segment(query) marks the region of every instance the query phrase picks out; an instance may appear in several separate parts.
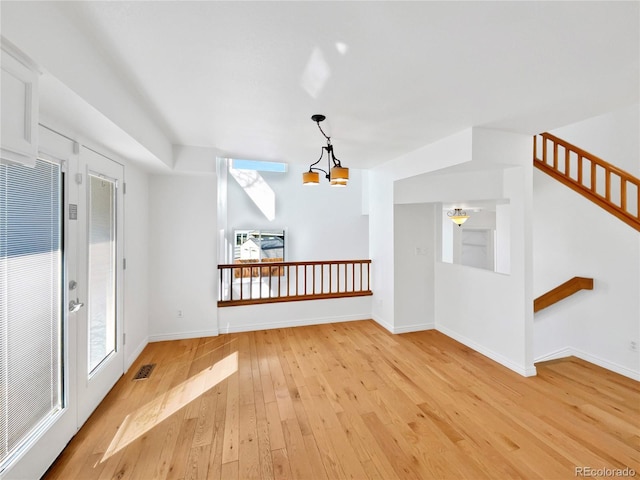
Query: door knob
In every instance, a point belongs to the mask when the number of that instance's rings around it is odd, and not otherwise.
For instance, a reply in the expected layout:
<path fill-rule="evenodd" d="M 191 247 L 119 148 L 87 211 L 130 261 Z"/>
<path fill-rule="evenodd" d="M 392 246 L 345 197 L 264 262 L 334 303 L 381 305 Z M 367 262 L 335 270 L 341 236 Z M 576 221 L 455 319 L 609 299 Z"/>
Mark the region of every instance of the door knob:
<path fill-rule="evenodd" d="M 84 303 L 80 302 L 78 298 L 75 300 L 71 300 L 69 303 L 69 313 L 73 313 L 77 312 L 80 308 L 84 306 Z"/>

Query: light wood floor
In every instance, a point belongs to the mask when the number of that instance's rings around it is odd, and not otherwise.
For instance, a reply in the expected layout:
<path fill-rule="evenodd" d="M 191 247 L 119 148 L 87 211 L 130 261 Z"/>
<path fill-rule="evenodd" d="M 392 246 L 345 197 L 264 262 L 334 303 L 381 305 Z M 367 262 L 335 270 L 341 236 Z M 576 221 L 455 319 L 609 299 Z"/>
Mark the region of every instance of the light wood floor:
<path fill-rule="evenodd" d="M 576 478 L 576 467 L 632 469 L 640 476 L 640 384 L 574 358 L 538 365 L 538 377 L 523 378 L 436 331 L 392 335 L 371 321 L 345 323 L 224 335 L 217 337 L 150 344 L 74 438 L 44 478 L 51 479 L 273 479 L 426 479 L 491 478 L 562 479 Z M 131 381 L 140 364 L 158 363 L 149 380 Z"/>

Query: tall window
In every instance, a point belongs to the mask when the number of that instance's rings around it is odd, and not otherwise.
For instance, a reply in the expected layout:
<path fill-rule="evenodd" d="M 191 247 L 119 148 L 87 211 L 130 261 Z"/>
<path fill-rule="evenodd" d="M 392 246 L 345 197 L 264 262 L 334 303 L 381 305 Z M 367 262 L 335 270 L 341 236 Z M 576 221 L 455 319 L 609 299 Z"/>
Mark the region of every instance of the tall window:
<path fill-rule="evenodd" d="M 0 164 L 0 472 L 63 405 L 62 383 L 62 317 L 63 291 L 62 246 L 63 178 L 60 165 L 38 159 L 34 167 L 10 164 Z"/>
<path fill-rule="evenodd" d="M 88 178 L 89 196 L 89 285 L 89 371 L 93 374 L 100 364 L 110 356 L 116 349 L 116 203 L 116 182 L 90 174 Z"/>

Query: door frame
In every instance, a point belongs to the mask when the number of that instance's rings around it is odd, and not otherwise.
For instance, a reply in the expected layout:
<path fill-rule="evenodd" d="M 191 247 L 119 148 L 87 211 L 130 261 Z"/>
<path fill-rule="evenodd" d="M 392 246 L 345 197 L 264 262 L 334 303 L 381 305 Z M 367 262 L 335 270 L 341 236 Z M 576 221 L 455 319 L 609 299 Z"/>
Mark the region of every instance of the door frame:
<path fill-rule="evenodd" d="M 84 424 L 91 414 L 123 374 L 125 370 L 125 360 L 123 339 L 124 325 L 124 270 L 123 266 L 124 250 L 124 197 L 123 193 L 124 173 L 124 165 L 85 146 L 81 146 L 79 156 L 79 172 L 82 176 L 78 188 L 78 279 L 80 299 L 88 306 L 79 310 L 77 326 L 77 404 L 78 428 Z M 116 301 L 115 352 L 104 360 L 93 373 L 89 372 L 88 361 L 89 296 L 89 258 L 87 229 L 89 224 L 89 175 L 101 176 L 110 181 L 115 180 L 116 210 Z"/>

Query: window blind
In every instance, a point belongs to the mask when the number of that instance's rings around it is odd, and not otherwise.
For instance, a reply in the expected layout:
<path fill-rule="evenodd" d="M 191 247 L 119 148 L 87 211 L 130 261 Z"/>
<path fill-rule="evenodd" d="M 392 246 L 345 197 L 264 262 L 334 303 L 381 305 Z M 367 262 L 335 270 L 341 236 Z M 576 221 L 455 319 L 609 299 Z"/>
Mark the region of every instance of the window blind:
<path fill-rule="evenodd" d="M 62 172 L 59 164 L 38 159 L 34 167 L 12 164 L 0 164 L 0 472 L 46 422 L 62 408 L 62 301 L 63 191 Z"/>

